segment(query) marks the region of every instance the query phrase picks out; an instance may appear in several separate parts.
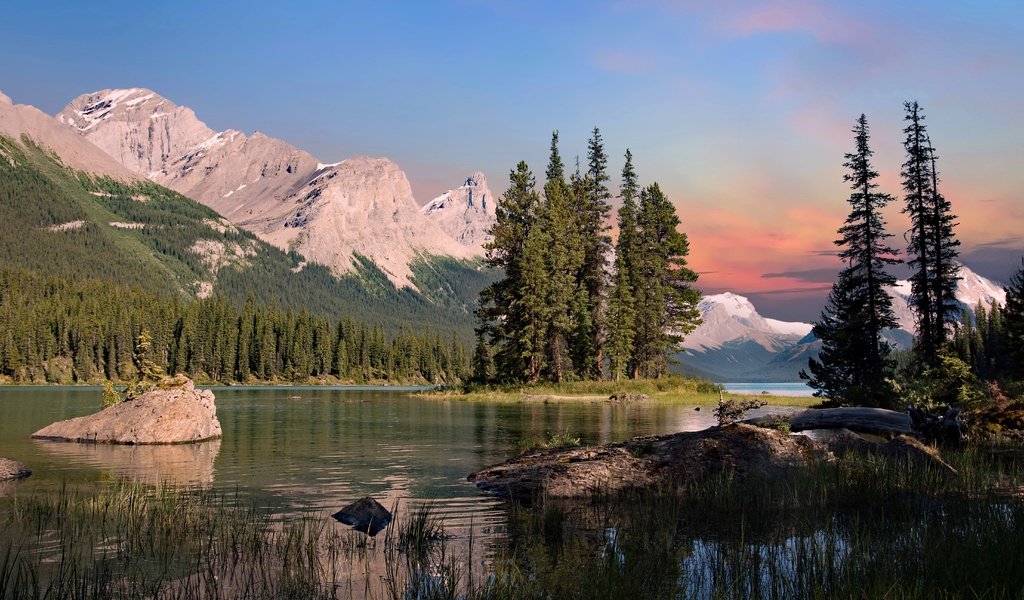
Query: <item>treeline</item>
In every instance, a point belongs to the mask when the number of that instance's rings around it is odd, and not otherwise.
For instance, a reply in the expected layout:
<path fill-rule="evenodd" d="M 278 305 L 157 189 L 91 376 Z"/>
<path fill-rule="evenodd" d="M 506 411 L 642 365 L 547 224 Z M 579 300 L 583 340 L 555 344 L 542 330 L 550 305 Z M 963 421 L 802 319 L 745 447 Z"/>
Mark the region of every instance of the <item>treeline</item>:
<path fill-rule="evenodd" d="M 900 355 L 899 365 L 883 332 L 897 326 L 888 289 L 896 283 L 888 268 L 902 262 L 887 240 L 892 237 L 880 212 L 894 197 L 878 190 L 878 172 L 873 165 L 867 118 L 862 114 L 853 128 L 855 151 L 846 154 L 844 180 L 850 184 L 850 211 L 836 241 L 843 264 L 820 320 L 813 326 L 813 332 L 822 342 L 821 356 L 809 360 L 808 371 L 800 374 L 829 405 L 868 405 L 894 408 L 908 400 L 928 404 L 969 400 L 979 397 L 980 379 L 1010 381 L 1021 376 L 1022 321 L 1021 290 L 1024 274 L 1019 273 L 1008 293 L 1007 309 L 978 310 L 976 327 L 967 317 L 960 325 L 962 309 L 955 296 L 958 279 L 958 242 L 954 230 L 957 223 L 950 201 L 940 192 L 936 152 L 926 128 L 923 110 L 916 102 L 905 102 L 905 159 L 901 171 L 905 213 L 911 225 L 905 234 L 907 263 L 912 268 L 910 304 L 916 316 L 915 342 L 909 356 Z"/>
<path fill-rule="evenodd" d="M 143 289 L 97 280 L 73 281 L 17 271 L 0 271 L 0 377 L 11 381 L 64 383 L 132 380 L 137 374 L 133 359 L 136 341 L 145 330 L 152 340 L 151 360 L 169 373 L 184 373 L 197 380 L 215 382 L 332 381 L 362 383 L 452 383 L 467 377 L 470 365 L 463 342 L 427 328 L 414 332 L 404 327 L 391 334 L 379 325 L 366 325 L 349 318 L 332 319 L 305 311 L 284 310 L 259 305 L 251 299 L 239 309 L 220 295 L 195 301 L 154 294 Z"/>
<path fill-rule="evenodd" d="M 609 276 L 608 263 L 612 248 L 608 222 L 610 214 L 607 159 L 599 129 L 595 128 L 588 143 L 587 168 L 583 173 L 579 167 L 568 177 L 559 151 L 557 131 L 552 135 L 549 159 L 541 192 L 528 165 L 521 161 L 510 173 L 510 185 L 498 206 L 492 241 L 486 247 L 488 264 L 504 271 L 505 277 L 484 289 L 480 296 L 476 347 L 473 354 L 473 377 L 477 382 L 562 381 L 628 377 L 657 377 L 667 372 L 668 356 L 699 321 L 699 293 L 692 285 L 698 275 L 685 265 L 689 247 L 674 208 L 656 183 L 640 190 L 631 155 L 628 149 L 620 187 L 619 234 L 615 250 L 614 278 Z"/>
<path fill-rule="evenodd" d="M 980 302 L 972 312 L 964 310 L 961 324 L 952 338 L 952 346 L 956 355 L 979 379 L 991 381 L 1008 378 L 1024 380 L 1024 260 L 1006 290 L 1007 302 L 1005 307 L 995 304 L 988 309 Z"/>

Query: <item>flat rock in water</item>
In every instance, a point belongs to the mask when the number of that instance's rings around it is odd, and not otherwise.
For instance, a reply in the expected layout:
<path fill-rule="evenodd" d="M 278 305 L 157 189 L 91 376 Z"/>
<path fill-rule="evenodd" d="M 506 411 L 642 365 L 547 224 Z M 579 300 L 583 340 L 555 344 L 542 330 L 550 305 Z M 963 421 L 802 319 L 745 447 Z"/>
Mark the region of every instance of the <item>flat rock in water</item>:
<path fill-rule="evenodd" d="M 19 479 L 30 476 L 32 472 L 27 466 L 20 462 L 10 459 L 0 457 L 0 481 Z"/>
<path fill-rule="evenodd" d="M 392 518 L 391 513 L 373 498 L 368 496 L 344 507 L 338 512 L 333 514 L 332 517 L 356 530 L 367 534 L 372 537 L 387 527 Z"/>
<path fill-rule="evenodd" d="M 555 450 L 542 450 L 526 452 L 508 461 L 471 474 L 468 479 L 484 490 L 501 496 L 528 502 L 543 493 L 551 497 L 576 498 L 599 492 L 613 492 L 682 480 L 699 480 L 728 470 L 740 476 L 750 473 L 770 474 L 835 459 L 824 445 L 805 436 L 793 436 L 774 430 L 741 424 L 698 431 L 634 439 L 622 444 Z"/>
<path fill-rule="evenodd" d="M 54 423 L 34 433 L 32 438 L 80 442 L 127 444 L 167 444 L 188 443 L 220 438 L 222 434 L 221 426 L 217 418 L 214 394 L 208 390 L 197 390 L 191 381 L 184 378 L 180 384 L 170 389 L 157 389 L 144 393 L 139 397 L 105 409 L 97 413 Z"/>

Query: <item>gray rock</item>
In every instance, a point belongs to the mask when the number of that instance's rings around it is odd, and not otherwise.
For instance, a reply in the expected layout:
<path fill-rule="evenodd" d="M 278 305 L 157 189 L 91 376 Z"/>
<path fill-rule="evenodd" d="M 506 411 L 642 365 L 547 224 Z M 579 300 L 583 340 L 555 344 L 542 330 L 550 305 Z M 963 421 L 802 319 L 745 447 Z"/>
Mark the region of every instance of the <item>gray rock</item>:
<path fill-rule="evenodd" d="M 30 476 L 32 472 L 27 466 L 20 462 L 10 459 L 0 457 L 0 481 L 13 480 L 23 478 Z"/>
<path fill-rule="evenodd" d="M 741 477 L 747 474 L 771 474 L 833 460 L 834 456 L 820 443 L 803 436 L 791 436 L 778 431 L 742 424 L 697 431 L 634 439 L 625 443 L 603 446 L 527 452 L 501 464 L 486 468 L 468 476 L 479 488 L 497 495 L 528 502 L 540 494 L 556 498 L 580 498 L 595 493 L 612 493 L 628 489 L 654 486 L 674 480 L 699 480 L 728 470 Z"/>
<path fill-rule="evenodd" d="M 220 438 L 222 434 L 221 426 L 217 418 L 214 394 L 208 390 L 197 390 L 188 378 L 181 378 L 180 384 L 170 389 L 157 389 L 146 393 L 136 399 L 127 401 L 94 414 L 54 423 L 34 433 L 32 438 L 82 442 L 128 444 L 167 444 L 188 443 Z"/>
<path fill-rule="evenodd" d="M 391 513 L 373 498 L 368 496 L 348 505 L 332 515 L 335 519 L 350 526 L 354 529 L 373 537 L 386 528 L 392 519 Z"/>

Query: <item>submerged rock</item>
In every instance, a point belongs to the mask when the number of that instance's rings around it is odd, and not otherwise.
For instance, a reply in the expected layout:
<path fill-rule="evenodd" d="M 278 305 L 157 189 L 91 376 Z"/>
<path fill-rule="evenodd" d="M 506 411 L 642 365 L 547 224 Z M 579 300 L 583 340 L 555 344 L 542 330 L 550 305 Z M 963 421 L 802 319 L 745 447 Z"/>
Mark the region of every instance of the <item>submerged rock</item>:
<path fill-rule="evenodd" d="M 468 479 L 484 490 L 501 496 L 528 502 L 541 493 L 551 497 L 568 498 L 582 497 L 597 492 L 613 493 L 631 488 L 643 487 L 681 480 L 699 480 L 726 470 L 741 475 L 748 473 L 772 474 L 835 459 L 824 445 L 805 436 L 791 436 L 778 431 L 742 424 L 697 431 L 634 439 L 622 444 L 555 450 L 542 450 L 526 452 L 508 461 L 471 474 Z"/>
<path fill-rule="evenodd" d="M 25 465 L 21 462 L 6 458 L 0 457 L 0 481 L 13 480 L 27 477 L 31 475 L 32 471 Z"/>
<path fill-rule="evenodd" d="M 389 511 L 373 498 L 368 496 L 344 507 L 331 516 L 341 522 L 350 526 L 354 529 L 373 537 L 386 528 L 393 518 Z"/>
<path fill-rule="evenodd" d="M 152 390 L 135 399 L 126 401 L 93 414 L 54 423 L 34 433 L 32 438 L 80 442 L 128 444 L 167 444 L 188 443 L 220 438 L 222 434 L 221 426 L 217 418 L 214 394 L 208 390 L 197 390 L 188 378 L 181 378 L 173 388 Z"/>

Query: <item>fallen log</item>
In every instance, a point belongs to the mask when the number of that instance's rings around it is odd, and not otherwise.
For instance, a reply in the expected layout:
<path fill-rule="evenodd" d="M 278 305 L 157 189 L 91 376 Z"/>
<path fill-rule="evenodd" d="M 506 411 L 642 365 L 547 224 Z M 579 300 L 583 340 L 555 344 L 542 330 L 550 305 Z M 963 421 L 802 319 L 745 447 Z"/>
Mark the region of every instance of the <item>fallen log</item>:
<path fill-rule="evenodd" d="M 846 429 L 857 432 L 879 435 L 900 434 L 914 434 L 912 419 L 907 413 L 878 408 L 860 407 L 845 407 L 826 409 L 811 409 L 788 416 L 778 415 L 771 415 L 749 419 L 743 422 L 759 426 L 776 427 L 782 423 L 788 423 L 791 431 L 796 432 L 818 429 Z"/>

